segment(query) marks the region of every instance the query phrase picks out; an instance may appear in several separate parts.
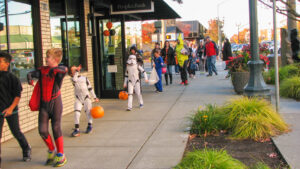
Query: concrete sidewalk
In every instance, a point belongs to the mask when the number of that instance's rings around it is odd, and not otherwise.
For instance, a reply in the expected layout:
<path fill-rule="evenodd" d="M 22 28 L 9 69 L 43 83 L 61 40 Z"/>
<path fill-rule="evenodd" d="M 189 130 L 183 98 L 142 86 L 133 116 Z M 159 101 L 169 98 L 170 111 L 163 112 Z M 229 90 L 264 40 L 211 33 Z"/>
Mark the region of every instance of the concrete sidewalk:
<path fill-rule="evenodd" d="M 145 104 L 144 109 L 139 109 L 136 101 L 132 112 L 124 111 L 127 107 L 127 102 L 116 99 L 110 99 L 101 100 L 100 105 L 104 107 L 105 111 L 105 115 L 103 118 L 94 120 L 94 131 L 89 135 L 82 133 L 80 137 L 74 138 L 70 136 L 73 126 L 73 114 L 63 116 L 62 124 L 65 146 L 65 151 L 68 162 L 63 168 L 78 169 L 164 169 L 171 168 L 180 162 L 183 155 L 188 138 L 188 133 L 184 132 L 189 124 L 188 117 L 196 111 L 199 105 L 212 104 L 221 104 L 230 99 L 239 96 L 234 93 L 233 88 L 229 79 L 225 79 L 226 73 L 222 71 L 224 66 L 218 61 L 219 76 L 207 77 L 198 73 L 196 79 L 191 80 L 189 86 L 179 86 L 179 75 L 175 75 L 175 80 L 174 84 L 164 87 L 164 93 L 154 93 L 154 87 L 145 85 L 143 88 L 143 96 Z M 32 147 L 32 162 L 21 162 L 21 151 L 15 139 L 13 139 L 2 144 L 2 168 L 25 168 L 35 169 L 52 167 L 43 165 L 46 159 L 46 153 L 47 149 L 39 135 L 36 129 L 25 134 Z M 84 113 L 82 113 L 81 124 L 81 130 L 84 131 L 86 127 L 86 122 Z M 296 122 L 293 116 L 289 122 Z M 294 133 L 297 130 L 293 130 L 290 134 Z M 293 141 L 297 144 L 297 139 Z M 289 108 L 286 112 L 290 112 Z"/>

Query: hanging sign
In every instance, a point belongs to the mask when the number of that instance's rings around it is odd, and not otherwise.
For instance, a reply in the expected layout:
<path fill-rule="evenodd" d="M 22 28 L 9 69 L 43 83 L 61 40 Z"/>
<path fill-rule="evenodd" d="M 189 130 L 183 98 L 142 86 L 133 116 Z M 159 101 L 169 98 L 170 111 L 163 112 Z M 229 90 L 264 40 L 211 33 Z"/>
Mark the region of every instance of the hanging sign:
<path fill-rule="evenodd" d="M 117 73 L 117 65 L 107 65 L 107 72 L 112 73 Z"/>
<path fill-rule="evenodd" d="M 110 14 L 114 15 L 119 14 L 139 13 L 152 12 L 154 12 L 154 2 L 150 0 L 112 0 L 112 3 L 110 7 Z"/>

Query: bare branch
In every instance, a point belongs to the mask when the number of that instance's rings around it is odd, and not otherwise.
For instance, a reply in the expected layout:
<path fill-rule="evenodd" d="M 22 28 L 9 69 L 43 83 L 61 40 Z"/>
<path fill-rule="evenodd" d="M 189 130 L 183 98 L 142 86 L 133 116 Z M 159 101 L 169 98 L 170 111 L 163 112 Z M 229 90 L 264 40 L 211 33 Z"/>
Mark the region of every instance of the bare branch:
<path fill-rule="evenodd" d="M 284 9 L 277 6 L 276 7 L 276 12 L 280 14 L 284 15 L 290 18 L 291 19 L 298 21 L 300 21 L 300 14 L 296 12 L 297 11 L 293 9 L 292 6 L 285 1 L 283 0 L 275 0 L 280 2 L 282 3 L 288 7 L 288 9 Z M 271 6 L 272 2 L 271 3 L 271 4 L 268 3 L 263 0 L 257 0 L 260 2 L 264 5 L 270 8 L 273 8 L 272 4 Z M 291 15 L 290 17 L 288 14 L 289 12 Z"/>

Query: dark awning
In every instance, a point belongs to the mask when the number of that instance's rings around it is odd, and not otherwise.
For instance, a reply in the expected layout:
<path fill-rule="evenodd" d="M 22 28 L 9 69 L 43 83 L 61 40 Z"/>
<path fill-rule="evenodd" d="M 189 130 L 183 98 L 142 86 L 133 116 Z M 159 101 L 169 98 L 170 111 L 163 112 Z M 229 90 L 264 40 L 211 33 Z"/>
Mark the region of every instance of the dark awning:
<path fill-rule="evenodd" d="M 91 0 L 94 2 L 95 6 L 95 13 L 100 17 L 104 19 L 106 18 L 109 19 L 125 17 L 125 21 L 134 21 L 151 20 L 170 19 L 180 18 L 180 17 L 167 3 L 162 0 L 152 0 L 154 3 L 154 12 L 137 13 L 123 14 L 114 15 L 110 15 L 110 6 L 113 1 L 114 0 Z"/>

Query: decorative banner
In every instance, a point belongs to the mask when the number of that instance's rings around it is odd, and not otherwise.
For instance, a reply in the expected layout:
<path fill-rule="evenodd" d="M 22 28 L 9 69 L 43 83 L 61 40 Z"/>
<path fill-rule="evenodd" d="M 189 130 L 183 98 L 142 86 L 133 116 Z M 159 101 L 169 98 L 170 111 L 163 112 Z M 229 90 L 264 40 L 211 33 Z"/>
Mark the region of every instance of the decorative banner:
<path fill-rule="evenodd" d="M 154 12 L 154 2 L 150 0 L 116 0 L 112 0 L 112 4 L 110 8 L 110 14 L 114 15 L 115 14 L 122 14 L 137 13 Z"/>

